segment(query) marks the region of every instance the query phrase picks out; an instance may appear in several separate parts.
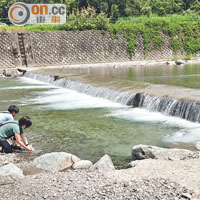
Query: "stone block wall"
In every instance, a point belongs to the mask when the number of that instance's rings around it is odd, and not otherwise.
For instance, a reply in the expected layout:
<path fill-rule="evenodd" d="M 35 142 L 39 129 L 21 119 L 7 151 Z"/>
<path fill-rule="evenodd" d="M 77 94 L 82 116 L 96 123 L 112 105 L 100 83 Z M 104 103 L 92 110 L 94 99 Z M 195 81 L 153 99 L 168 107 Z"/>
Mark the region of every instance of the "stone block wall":
<path fill-rule="evenodd" d="M 105 35 L 100 31 L 84 31 L 80 32 L 59 32 L 37 33 L 31 33 L 32 46 L 34 59 L 36 65 L 50 65 L 71 64 L 90 63 L 113 62 L 117 62 L 130 61 L 130 56 L 127 50 L 127 46 L 128 42 L 122 35 L 117 38 L 113 38 L 108 31 Z M 137 46 L 135 50 L 135 54 L 132 58 L 132 60 L 144 60 L 165 59 L 169 59 L 175 56 L 171 48 L 168 38 L 164 34 L 160 35 L 165 39 L 164 45 L 157 49 L 153 48 L 151 43 L 149 47 L 150 51 L 146 55 L 144 50 L 143 39 L 142 37 L 139 38 Z M 176 56 L 183 56 L 180 52 Z"/>
<path fill-rule="evenodd" d="M 0 33 L 0 67 L 3 68 L 12 68 L 17 66 L 21 66 L 21 61 L 19 47 L 17 33 Z"/>
<path fill-rule="evenodd" d="M 117 38 L 112 37 L 109 32 L 104 34 L 100 31 L 83 31 L 79 32 L 67 31 L 61 31 L 59 32 L 43 32 L 23 33 L 23 38 L 24 50 L 20 49 L 18 37 L 18 33 L 0 33 L 0 68 L 5 68 L 21 66 L 22 64 L 22 58 L 21 53 L 25 52 L 27 67 L 38 66 L 45 66 L 71 64 L 92 63 L 117 62 L 130 61 L 130 56 L 127 50 L 127 40 L 122 35 Z M 157 49 L 153 48 L 151 43 L 149 46 L 150 51 L 146 54 L 145 54 L 143 42 L 143 38 L 139 37 L 137 46 L 135 50 L 135 54 L 132 58 L 132 60 L 145 60 L 168 59 L 185 56 L 179 52 L 175 56 L 170 46 L 169 40 L 167 36 L 163 34 L 160 35 L 166 40 L 163 45 Z M 194 56 L 200 56 L 199 54 Z"/>
<path fill-rule="evenodd" d="M 126 52 L 127 43 L 126 39 L 122 37 L 115 39 L 112 38 L 108 32 L 104 36 L 101 31 L 90 31 L 74 32 L 59 32 L 37 33 L 32 33 L 31 35 L 33 54 L 35 61 L 35 65 L 56 65 L 65 64 L 94 63 L 105 62 L 124 61 L 129 60 L 129 55 L 127 51 Z"/>

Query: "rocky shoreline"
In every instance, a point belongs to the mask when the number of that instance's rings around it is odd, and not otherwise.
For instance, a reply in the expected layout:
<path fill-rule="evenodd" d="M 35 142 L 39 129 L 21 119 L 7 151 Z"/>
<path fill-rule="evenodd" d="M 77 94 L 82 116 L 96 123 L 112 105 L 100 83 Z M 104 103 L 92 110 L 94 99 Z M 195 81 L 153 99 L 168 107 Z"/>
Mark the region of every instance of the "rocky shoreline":
<path fill-rule="evenodd" d="M 200 199 L 200 174 L 199 170 L 200 166 L 200 152 L 196 151 L 173 149 L 165 149 L 143 145 L 133 146 L 133 156 L 144 156 L 137 160 L 131 162 L 128 169 L 116 170 L 112 163 L 112 161 L 108 155 L 103 156 L 97 163 L 93 164 L 89 161 L 85 161 L 80 159 L 74 155 L 63 152 L 54 152 L 42 155 L 31 161 L 23 159 L 16 154 L 0 154 L 0 199 L 51 199 L 140 199 L 168 199 L 166 200 L 175 199 L 190 199 L 195 200 Z"/>

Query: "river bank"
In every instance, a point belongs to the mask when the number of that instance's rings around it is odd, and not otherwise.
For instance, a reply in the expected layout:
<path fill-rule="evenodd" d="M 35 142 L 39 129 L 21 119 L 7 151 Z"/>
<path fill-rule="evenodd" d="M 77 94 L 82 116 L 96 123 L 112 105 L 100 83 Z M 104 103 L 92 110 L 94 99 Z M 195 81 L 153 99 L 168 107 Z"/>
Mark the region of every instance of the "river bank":
<path fill-rule="evenodd" d="M 0 185 L 0 199 L 69 199 L 138 199 L 146 200 L 153 199 L 167 199 L 171 200 L 178 199 L 188 199 L 195 200 L 200 199 L 200 186 L 199 175 L 200 159 L 195 156 L 190 157 L 186 156 L 184 160 L 175 160 L 151 159 L 139 160 L 131 162 L 130 169 L 116 170 L 112 167 L 112 162 L 107 155 L 106 159 L 101 159 L 101 164 L 99 161 L 91 167 L 87 169 L 64 169 L 56 171 L 44 170 L 39 171 L 33 170 L 31 172 L 30 168 L 33 168 L 33 162 L 21 159 L 17 154 L 0 154 L 0 167 L 4 166 L 5 167 L 10 163 L 14 163 L 24 174 L 24 176 L 20 178 L 14 177 L 13 174 L 5 175 L 0 174 L 1 178 Z M 48 163 L 49 165 L 55 166 L 59 165 L 59 160 L 57 156 L 58 162 Z M 198 152 L 193 152 L 192 155 L 200 155 Z M 59 153 L 52 153 L 58 156 Z M 75 163 L 82 162 L 77 160 Z M 44 165 L 43 167 L 48 167 Z"/>

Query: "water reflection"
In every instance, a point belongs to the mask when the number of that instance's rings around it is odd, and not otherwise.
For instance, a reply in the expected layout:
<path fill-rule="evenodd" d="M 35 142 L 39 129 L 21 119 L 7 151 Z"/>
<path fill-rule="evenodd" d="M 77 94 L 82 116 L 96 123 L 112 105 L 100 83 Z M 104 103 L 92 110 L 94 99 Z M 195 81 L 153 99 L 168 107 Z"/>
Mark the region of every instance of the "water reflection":
<path fill-rule="evenodd" d="M 134 81 L 142 81 L 157 84 L 162 84 L 178 86 L 190 88 L 194 88 L 199 89 L 200 87 L 200 65 L 183 65 L 179 66 L 175 65 L 164 65 L 160 66 L 156 65 L 157 66 L 145 66 L 123 67 L 99 67 L 77 68 L 67 68 L 59 69 L 61 75 L 62 74 L 71 73 L 79 75 L 80 74 L 84 74 L 96 76 L 101 76 L 105 78 L 112 78 L 129 80 Z M 58 74 L 57 70 L 55 70 L 55 74 Z M 52 73 L 55 69 L 51 69 Z"/>

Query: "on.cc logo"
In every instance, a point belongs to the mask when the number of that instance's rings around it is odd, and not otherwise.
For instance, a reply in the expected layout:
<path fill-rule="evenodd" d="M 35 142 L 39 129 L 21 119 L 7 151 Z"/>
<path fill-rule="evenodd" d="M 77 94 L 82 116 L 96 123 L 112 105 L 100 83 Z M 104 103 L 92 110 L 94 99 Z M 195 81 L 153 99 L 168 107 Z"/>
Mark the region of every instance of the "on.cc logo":
<path fill-rule="evenodd" d="M 27 23 L 30 17 L 30 11 L 26 4 L 19 2 L 21 3 L 16 3 L 12 5 L 9 9 L 8 15 L 9 17 L 9 19 L 13 24 L 18 25 L 23 25 Z"/>

